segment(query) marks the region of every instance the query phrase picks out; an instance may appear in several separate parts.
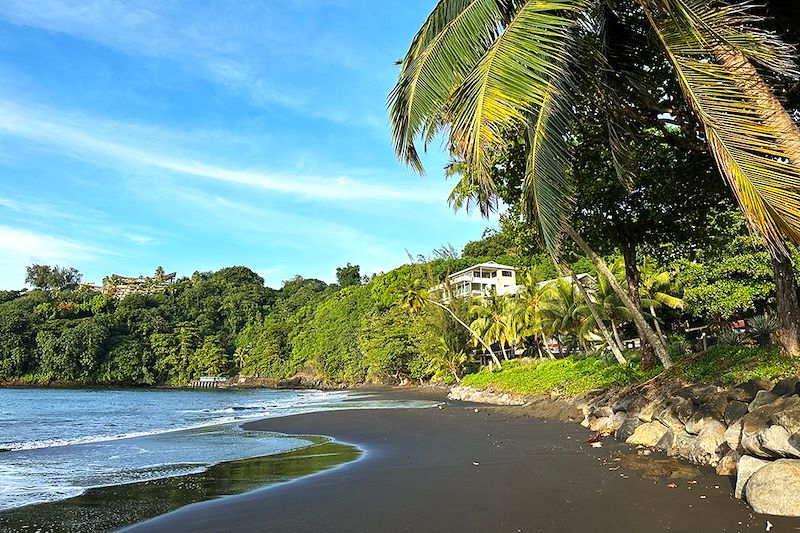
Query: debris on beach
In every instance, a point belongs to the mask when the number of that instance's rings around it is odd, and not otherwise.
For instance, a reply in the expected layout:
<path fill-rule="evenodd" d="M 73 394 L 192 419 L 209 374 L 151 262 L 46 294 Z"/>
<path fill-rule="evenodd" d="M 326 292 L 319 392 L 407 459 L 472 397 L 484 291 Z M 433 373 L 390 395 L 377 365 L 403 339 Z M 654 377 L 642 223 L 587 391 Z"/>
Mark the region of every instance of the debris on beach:
<path fill-rule="evenodd" d="M 667 487 L 672 488 L 677 488 L 678 486 L 677 484 L 673 483 L 669 483 L 667 486 Z"/>
<path fill-rule="evenodd" d="M 595 442 L 591 443 L 591 446 L 595 448 L 599 448 L 603 446 L 602 443 L 603 442 Z"/>
<path fill-rule="evenodd" d="M 473 462 L 474 467 L 475 466 L 479 466 L 481 464 L 478 462 Z"/>
<path fill-rule="evenodd" d="M 766 524 L 766 531 L 768 532 L 772 529 L 773 525 L 770 521 L 767 521 Z"/>

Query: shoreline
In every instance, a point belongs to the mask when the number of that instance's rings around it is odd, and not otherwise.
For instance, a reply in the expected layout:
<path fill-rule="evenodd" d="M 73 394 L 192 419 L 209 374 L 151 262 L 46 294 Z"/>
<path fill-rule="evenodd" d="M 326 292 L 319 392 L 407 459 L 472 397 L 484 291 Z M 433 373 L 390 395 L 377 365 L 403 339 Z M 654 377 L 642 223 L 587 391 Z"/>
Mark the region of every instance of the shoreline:
<path fill-rule="evenodd" d="M 606 439 L 600 449 L 582 443 L 590 433 L 575 423 L 532 418 L 531 409 L 447 401 L 438 409 L 361 409 L 300 414 L 245 423 L 243 428 L 288 434 L 325 435 L 336 442 L 353 444 L 364 452 L 361 458 L 327 471 L 234 496 L 201 502 L 126 528 L 125 532 L 236 531 L 377 531 L 626 531 L 666 530 L 689 531 L 712 528 L 716 531 L 739 531 L 765 527 L 767 519 L 780 530 L 800 527 L 800 520 L 755 514 L 741 501 L 733 498 L 731 483 L 708 470 L 656 455 L 639 457 L 627 446 Z M 397 389 L 374 393 L 387 399 L 416 397 L 420 390 Z M 420 392 L 429 398 L 433 391 Z"/>

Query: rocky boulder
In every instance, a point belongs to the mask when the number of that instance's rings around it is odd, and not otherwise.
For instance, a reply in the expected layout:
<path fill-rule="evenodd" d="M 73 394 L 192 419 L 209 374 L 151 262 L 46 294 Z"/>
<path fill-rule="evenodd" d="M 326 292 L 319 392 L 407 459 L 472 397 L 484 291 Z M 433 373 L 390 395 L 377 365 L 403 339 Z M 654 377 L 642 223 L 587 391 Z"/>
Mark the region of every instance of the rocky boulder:
<path fill-rule="evenodd" d="M 742 455 L 737 464 L 737 476 L 735 490 L 735 497 L 741 499 L 744 495 L 744 490 L 747 482 L 753 474 L 770 463 L 769 461 L 752 457 L 747 455 Z"/>
<path fill-rule="evenodd" d="M 721 476 L 732 476 L 736 475 L 737 467 L 737 463 L 740 458 L 740 454 L 733 450 L 729 450 L 727 454 L 720 460 L 715 469 L 717 474 Z"/>
<path fill-rule="evenodd" d="M 642 424 L 636 428 L 631 436 L 627 438 L 625 442 L 628 444 L 649 447 L 654 447 L 664 436 L 669 430 L 665 425 L 658 422 L 648 422 Z"/>
<path fill-rule="evenodd" d="M 758 391 L 763 390 L 770 391 L 773 387 L 772 382 L 766 379 L 760 378 L 754 378 L 746 382 L 740 384 L 729 390 L 727 395 L 730 400 L 735 400 L 749 403 L 754 400 Z"/>
<path fill-rule="evenodd" d="M 800 376 L 788 377 L 777 382 L 771 391 L 778 396 L 787 396 L 796 394 L 800 394 Z"/>
<path fill-rule="evenodd" d="M 682 431 L 674 434 L 673 444 L 672 449 L 667 453 L 670 455 L 680 457 L 686 459 L 689 457 L 690 451 L 693 447 L 697 437 L 684 431 Z"/>
<path fill-rule="evenodd" d="M 724 413 L 724 422 L 729 426 L 741 418 L 748 413 L 748 404 L 740 401 L 733 400 L 728 403 Z"/>
<path fill-rule="evenodd" d="M 758 391 L 754 399 L 749 403 L 748 407 L 748 411 L 752 412 L 759 408 L 766 406 L 772 403 L 780 397 L 771 391 L 762 390 Z"/>
<path fill-rule="evenodd" d="M 642 423 L 636 416 L 632 416 L 625 419 L 625 420 L 617 430 L 615 434 L 616 439 L 623 442 L 627 440 Z"/>
<path fill-rule="evenodd" d="M 724 410 L 727 405 L 727 399 L 725 399 L 725 406 L 722 406 L 720 402 L 707 402 L 700 406 L 686 422 L 686 431 L 692 434 L 699 434 L 708 422 L 721 422 L 724 418 Z"/>
<path fill-rule="evenodd" d="M 757 408 L 742 418 L 740 422 L 732 424 L 727 435 L 729 442 L 733 436 L 733 429 L 741 425 L 740 442 L 737 448 L 731 445 L 731 449 L 743 449 L 750 455 L 768 458 L 783 457 L 792 450 L 786 447 L 791 434 L 786 430 L 768 429 L 777 425 L 772 423 L 778 414 L 785 411 L 794 411 L 800 407 L 800 397 L 794 396 L 777 398 L 771 403 Z M 791 423 L 790 416 L 786 415 L 786 423 Z"/>
<path fill-rule="evenodd" d="M 694 441 L 688 455 L 689 460 L 694 463 L 703 465 L 716 466 L 727 452 L 728 448 L 725 437 L 726 427 L 721 423 L 715 420 L 707 422 Z"/>
<path fill-rule="evenodd" d="M 749 479 L 744 488 L 747 501 L 756 512 L 764 514 L 799 517 L 800 513 L 800 460 L 781 459 L 766 465 L 756 471 Z"/>

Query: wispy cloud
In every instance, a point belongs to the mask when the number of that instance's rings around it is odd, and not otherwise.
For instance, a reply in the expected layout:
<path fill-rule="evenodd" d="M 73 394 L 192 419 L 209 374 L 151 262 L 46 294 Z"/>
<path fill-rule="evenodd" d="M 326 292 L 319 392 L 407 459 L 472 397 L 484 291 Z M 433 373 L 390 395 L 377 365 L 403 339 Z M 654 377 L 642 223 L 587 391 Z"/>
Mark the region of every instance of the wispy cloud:
<path fill-rule="evenodd" d="M 330 25 L 319 26 L 313 22 L 314 17 L 341 8 L 334 2 L 278 2 L 248 1 L 205 3 L 199 10 L 192 0 L 167 2 L 100 0 L 4 0 L 0 18 L 15 24 L 62 33 L 132 55 L 168 60 L 204 79 L 246 98 L 256 105 L 267 106 L 276 105 L 335 122 L 372 127 L 373 118 L 362 119 L 364 113 L 354 113 L 337 104 L 336 99 L 328 99 L 326 107 L 318 105 L 320 97 L 326 96 L 308 84 L 310 66 L 315 65 L 321 78 L 327 74 L 326 69 L 348 69 L 354 72 L 363 67 L 368 49 L 346 42 L 350 39 Z M 293 82 L 287 74 L 295 75 L 300 82 Z"/>
<path fill-rule="evenodd" d="M 132 129 L 122 125 L 90 119 L 73 114 L 64 114 L 42 108 L 27 107 L 0 100 L 0 133 L 21 137 L 45 145 L 58 147 L 70 156 L 116 167 L 121 163 L 165 171 L 186 176 L 239 185 L 288 195 L 304 199 L 331 201 L 394 201 L 427 203 L 438 202 L 427 190 L 420 188 L 392 187 L 356 180 L 346 176 L 318 176 L 231 168 L 184 157 L 178 157 L 138 146 L 135 140 L 108 140 L 109 131 Z M 139 128 L 153 133 L 155 129 Z M 152 138 L 147 142 L 153 144 Z"/>
<path fill-rule="evenodd" d="M 92 261 L 103 251 L 76 241 L 58 236 L 30 231 L 3 225 L 0 225 L 0 286 L 21 288 L 24 284 L 25 266 L 35 263 L 74 265 L 84 262 Z"/>

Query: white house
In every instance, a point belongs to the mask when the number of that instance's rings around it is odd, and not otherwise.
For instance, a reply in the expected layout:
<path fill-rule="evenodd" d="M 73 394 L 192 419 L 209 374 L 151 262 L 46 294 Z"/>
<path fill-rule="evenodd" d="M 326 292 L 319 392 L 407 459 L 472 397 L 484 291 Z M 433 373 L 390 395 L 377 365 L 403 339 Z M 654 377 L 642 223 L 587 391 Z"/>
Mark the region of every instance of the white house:
<path fill-rule="evenodd" d="M 448 286 L 453 297 L 481 297 L 487 295 L 493 291 L 499 296 L 516 294 L 519 288 L 516 282 L 516 268 L 508 265 L 502 265 L 492 261 L 484 263 L 477 264 L 448 276 L 447 281 L 430 289 L 431 296 L 436 296 L 445 301 L 450 296 L 446 290 Z"/>

